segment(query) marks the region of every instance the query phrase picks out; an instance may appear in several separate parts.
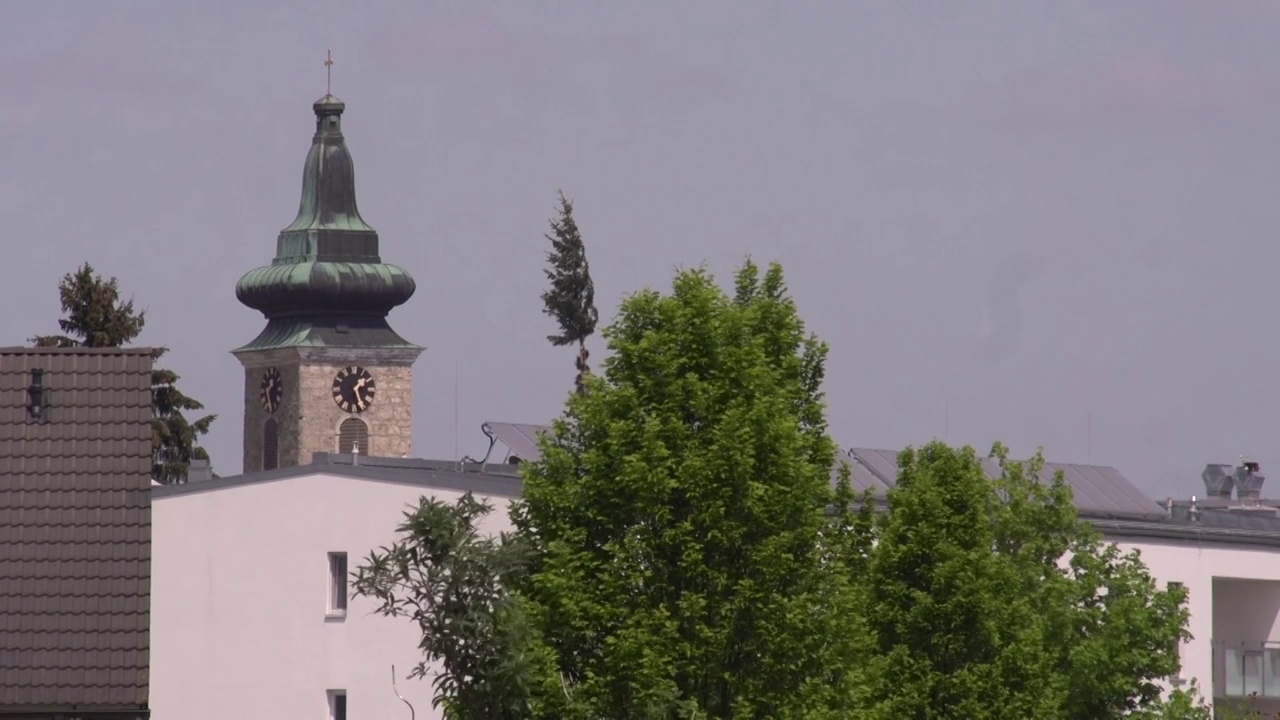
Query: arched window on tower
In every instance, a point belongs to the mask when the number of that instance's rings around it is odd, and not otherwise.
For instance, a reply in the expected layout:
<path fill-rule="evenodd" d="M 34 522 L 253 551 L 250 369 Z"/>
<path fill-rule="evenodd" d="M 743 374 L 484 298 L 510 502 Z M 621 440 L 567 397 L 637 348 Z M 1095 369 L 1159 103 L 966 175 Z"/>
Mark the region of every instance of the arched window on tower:
<path fill-rule="evenodd" d="M 265 422 L 263 427 L 262 450 L 262 470 L 272 470 L 278 468 L 279 464 L 278 443 L 278 424 L 274 418 L 268 418 Z"/>
<path fill-rule="evenodd" d="M 339 430 L 339 453 L 349 454 L 354 451 L 362 455 L 369 455 L 369 438 L 368 427 L 362 420 L 355 418 L 348 418 L 341 423 Z"/>

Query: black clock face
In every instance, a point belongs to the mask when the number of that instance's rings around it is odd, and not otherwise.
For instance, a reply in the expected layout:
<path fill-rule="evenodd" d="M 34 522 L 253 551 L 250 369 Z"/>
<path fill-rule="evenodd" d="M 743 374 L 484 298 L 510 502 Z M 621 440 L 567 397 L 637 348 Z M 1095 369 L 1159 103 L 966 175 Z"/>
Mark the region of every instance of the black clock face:
<path fill-rule="evenodd" d="M 374 399 L 376 389 L 374 379 L 366 369 L 356 366 L 344 368 L 338 372 L 333 382 L 332 388 L 334 401 L 341 409 L 347 412 L 362 412 L 368 409 Z"/>
<path fill-rule="evenodd" d="M 263 409 L 270 413 L 274 413 L 280 406 L 283 391 L 281 375 L 277 368 L 271 367 L 264 372 L 260 386 L 260 398 Z"/>

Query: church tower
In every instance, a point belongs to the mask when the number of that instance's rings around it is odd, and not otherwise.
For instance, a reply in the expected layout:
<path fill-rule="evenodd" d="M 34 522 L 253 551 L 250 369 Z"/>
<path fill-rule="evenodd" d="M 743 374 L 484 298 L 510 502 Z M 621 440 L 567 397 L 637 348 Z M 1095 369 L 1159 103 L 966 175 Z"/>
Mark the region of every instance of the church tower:
<path fill-rule="evenodd" d="M 270 265 L 252 270 L 239 279 L 235 292 L 240 303 L 263 313 L 268 324 L 252 342 L 232 351 L 244 367 L 244 472 L 310 464 L 313 452 L 335 452 L 391 457 L 408 456 L 411 445 L 412 365 L 424 349 L 400 337 L 387 323 L 389 311 L 411 299 L 416 283 L 405 269 L 381 262 L 378 233 L 361 218 L 356 205 L 353 163 L 340 127 L 345 104 L 329 93 L 313 104 L 317 127 L 305 162 L 300 205 L 296 219 L 278 235 L 276 253 Z"/>

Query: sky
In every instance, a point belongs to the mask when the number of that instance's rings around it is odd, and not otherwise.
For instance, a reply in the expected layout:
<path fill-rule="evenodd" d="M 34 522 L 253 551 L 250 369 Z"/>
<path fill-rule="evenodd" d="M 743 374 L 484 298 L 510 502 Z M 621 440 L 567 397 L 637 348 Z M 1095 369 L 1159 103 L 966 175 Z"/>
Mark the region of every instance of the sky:
<path fill-rule="evenodd" d="M 415 367 L 413 454 L 438 459 L 483 454 L 482 421 L 548 422 L 572 387 L 574 351 L 546 342 L 556 326 L 541 310 L 546 229 L 563 188 L 586 239 L 602 320 L 612 318 L 623 296 L 644 288 L 667 289 L 677 270 L 704 265 L 726 284 L 745 258 L 780 262 L 807 326 L 830 344 L 826 387 L 831 434 L 840 445 L 895 449 L 937 438 L 987 451 L 996 439 L 1024 457 L 1043 447 L 1049 460 L 1112 465 L 1156 498 L 1204 494 L 1199 475 L 1206 462 L 1280 461 L 1279 305 L 1280 117 L 1280 0 L 795 2 L 389 2 L 75 2 L 5 3 L 0 12 L 0 212 L 9 259 L 0 335 L 11 346 L 56 329 L 59 279 L 86 260 L 149 312 L 139 343 L 171 347 L 163 362 L 182 376 L 180 386 L 220 416 L 206 442 L 220 475 L 240 472 L 243 370 L 230 351 L 254 338 L 265 321 L 234 298 L 236 280 L 273 257 L 276 235 L 296 214 L 304 158 L 315 127 L 310 103 L 325 93 L 325 52 L 333 50 L 333 92 L 348 104 L 343 126 L 355 163 L 360 213 L 380 233 L 382 258 L 412 272 L 418 292 L 389 318 L 399 334 L 428 348 Z M 607 353 L 596 337 L 593 361 Z"/>

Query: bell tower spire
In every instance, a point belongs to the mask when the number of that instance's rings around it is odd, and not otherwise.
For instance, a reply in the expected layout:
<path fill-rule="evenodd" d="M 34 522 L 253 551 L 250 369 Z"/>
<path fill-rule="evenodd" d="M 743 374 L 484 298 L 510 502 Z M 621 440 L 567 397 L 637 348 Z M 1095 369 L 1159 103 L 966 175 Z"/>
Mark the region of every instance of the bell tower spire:
<path fill-rule="evenodd" d="M 411 435 L 411 367 L 424 348 L 403 339 L 386 321 L 391 310 L 407 302 L 417 289 L 410 273 L 381 259 L 378 232 L 361 217 L 356 201 L 354 165 L 341 128 L 345 104 L 328 92 L 313 104 L 316 128 L 304 162 L 301 197 L 296 218 L 277 235 L 275 256 L 270 264 L 247 272 L 235 286 L 239 302 L 262 313 L 267 324 L 253 341 L 233 351 L 246 369 L 244 447 L 245 472 L 309 463 L 314 452 L 359 452 L 366 455 L 401 457 L 408 455 Z M 326 70 L 332 72 L 332 54 L 327 55 Z"/>

